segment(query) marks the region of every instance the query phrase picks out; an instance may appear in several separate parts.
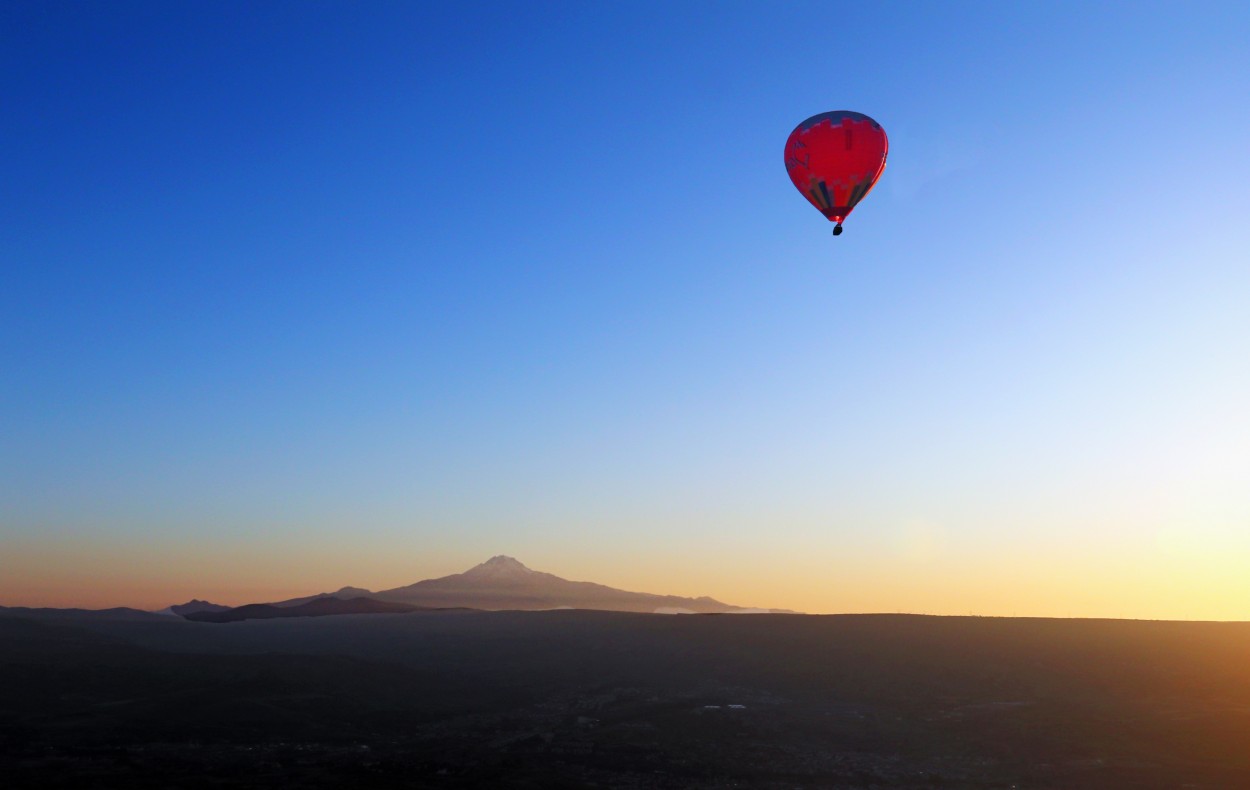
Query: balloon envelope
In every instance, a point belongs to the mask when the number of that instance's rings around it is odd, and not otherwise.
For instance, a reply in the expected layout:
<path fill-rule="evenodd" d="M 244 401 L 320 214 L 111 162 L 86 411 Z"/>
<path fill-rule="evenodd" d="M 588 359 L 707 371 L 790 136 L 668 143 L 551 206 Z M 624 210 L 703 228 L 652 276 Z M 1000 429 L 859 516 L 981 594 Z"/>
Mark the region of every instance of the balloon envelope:
<path fill-rule="evenodd" d="M 794 185 L 806 199 L 831 221 L 840 224 L 873 187 L 885 168 L 888 151 L 888 140 L 883 128 L 873 119 L 860 113 L 842 110 L 815 115 L 799 124 L 787 139 L 784 152 L 786 169 Z"/>

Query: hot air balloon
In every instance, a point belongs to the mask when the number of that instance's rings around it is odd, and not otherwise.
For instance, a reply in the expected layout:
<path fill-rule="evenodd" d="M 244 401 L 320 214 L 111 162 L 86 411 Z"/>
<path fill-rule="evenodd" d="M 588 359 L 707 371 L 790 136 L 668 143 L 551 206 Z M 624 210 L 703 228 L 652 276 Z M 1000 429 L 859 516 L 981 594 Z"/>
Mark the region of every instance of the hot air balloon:
<path fill-rule="evenodd" d="M 800 123 L 791 133 L 786 142 L 784 154 L 787 172 L 799 192 L 828 219 L 836 224 L 832 235 L 841 235 L 843 222 L 853 209 L 871 190 L 885 168 L 888 151 L 888 141 L 884 129 L 875 120 L 861 113 L 842 110 L 815 115 Z"/>

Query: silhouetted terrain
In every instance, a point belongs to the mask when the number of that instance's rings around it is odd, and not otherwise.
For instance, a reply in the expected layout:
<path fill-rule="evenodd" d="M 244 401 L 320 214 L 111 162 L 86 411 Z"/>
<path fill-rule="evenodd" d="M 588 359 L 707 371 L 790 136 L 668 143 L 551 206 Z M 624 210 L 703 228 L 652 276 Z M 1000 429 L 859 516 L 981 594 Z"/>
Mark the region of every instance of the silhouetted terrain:
<path fill-rule="evenodd" d="M 271 605 L 282 607 L 296 606 L 308 603 L 318 599 L 330 597 L 330 598 L 349 599 L 364 597 L 375 597 L 375 593 L 363 588 L 345 586 L 334 592 L 328 592 L 286 600 L 274 603 Z"/>
<path fill-rule="evenodd" d="M 9 616 L 26 616 L 54 620 L 136 620 L 147 621 L 162 620 L 166 618 L 156 613 L 125 607 L 119 607 L 97 610 L 73 608 L 65 609 L 50 608 L 6 607 L 0 606 L 0 617 Z"/>
<path fill-rule="evenodd" d="M 679 611 L 693 613 L 710 613 L 748 611 L 707 597 L 694 598 L 625 591 L 590 582 L 569 581 L 549 573 L 532 570 L 514 558 L 499 555 L 462 573 L 377 592 L 355 587 L 344 587 L 336 592 L 291 599 L 271 604 L 280 607 L 301 605 L 322 598 L 354 599 L 362 597 L 406 603 L 425 608 L 468 608 L 492 610 L 546 610 L 564 608 L 641 612 Z"/>
<path fill-rule="evenodd" d="M 460 611 L 243 621 L 224 626 L 166 618 L 51 615 L 0 616 L 0 760 L 9 786 L 315 786 L 730 787 L 973 788 L 1248 787 L 1250 777 L 1250 624 L 894 616 L 663 616 L 587 611 L 511 612 Z"/>
<path fill-rule="evenodd" d="M 561 608 L 591 609 L 613 611 L 653 612 L 666 609 L 683 610 L 691 612 L 724 612 L 737 608 L 707 597 L 694 598 L 623 591 L 595 583 L 570 581 L 548 573 L 532 570 L 513 558 L 499 555 L 463 573 L 423 581 L 373 594 L 376 598 L 414 603 L 429 607 L 462 607 L 497 610 L 537 610 Z"/>
<path fill-rule="evenodd" d="M 198 599 L 194 599 L 184 604 L 174 605 L 159 613 L 168 613 L 185 617 L 189 615 L 205 612 L 223 612 L 228 610 L 232 607 L 216 604 Z"/>
<path fill-rule="evenodd" d="M 407 604 L 388 602 L 362 597 L 344 600 L 332 597 L 322 597 L 297 605 L 281 606 L 265 604 L 252 604 L 220 611 L 199 611 L 186 614 L 186 619 L 197 622 L 224 623 L 255 619 L 267 619 L 301 617 L 318 617 L 335 615 L 401 613 L 416 611 L 419 607 Z"/>

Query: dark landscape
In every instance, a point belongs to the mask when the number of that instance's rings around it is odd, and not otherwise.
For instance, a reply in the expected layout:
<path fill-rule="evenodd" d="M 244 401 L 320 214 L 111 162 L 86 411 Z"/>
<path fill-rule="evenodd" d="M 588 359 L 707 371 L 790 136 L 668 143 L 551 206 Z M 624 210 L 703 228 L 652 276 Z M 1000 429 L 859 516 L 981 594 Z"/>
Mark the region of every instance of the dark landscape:
<path fill-rule="evenodd" d="M 427 611 L 206 623 L 124 609 L 100 612 L 0 609 L 0 762 L 4 787 L 286 787 L 733 787 L 966 788 L 1247 787 L 1250 777 L 1250 624 L 864 615 L 659 615 L 594 611 Z"/>

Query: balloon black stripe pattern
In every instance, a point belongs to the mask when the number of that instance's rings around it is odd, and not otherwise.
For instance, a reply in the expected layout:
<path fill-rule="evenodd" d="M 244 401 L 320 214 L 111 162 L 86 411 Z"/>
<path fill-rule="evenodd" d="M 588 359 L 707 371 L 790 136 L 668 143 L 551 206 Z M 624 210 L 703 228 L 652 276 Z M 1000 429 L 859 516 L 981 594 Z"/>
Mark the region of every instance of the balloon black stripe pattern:
<path fill-rule="evenodd" d="M 866 194 L 867 188 L 870 182 L 866 179 L 858 182 L 852 191 L 848 201 L 848 208 L 853 208 L 862 198 Z"/>
<path fill-rule="evenodd" d="M 819 190 L 815 187 L 812 187 L 809 191 L 813 201 L 816 204 L 823 210 L 828 210 L 829 204 L 823 197 Z"/>

